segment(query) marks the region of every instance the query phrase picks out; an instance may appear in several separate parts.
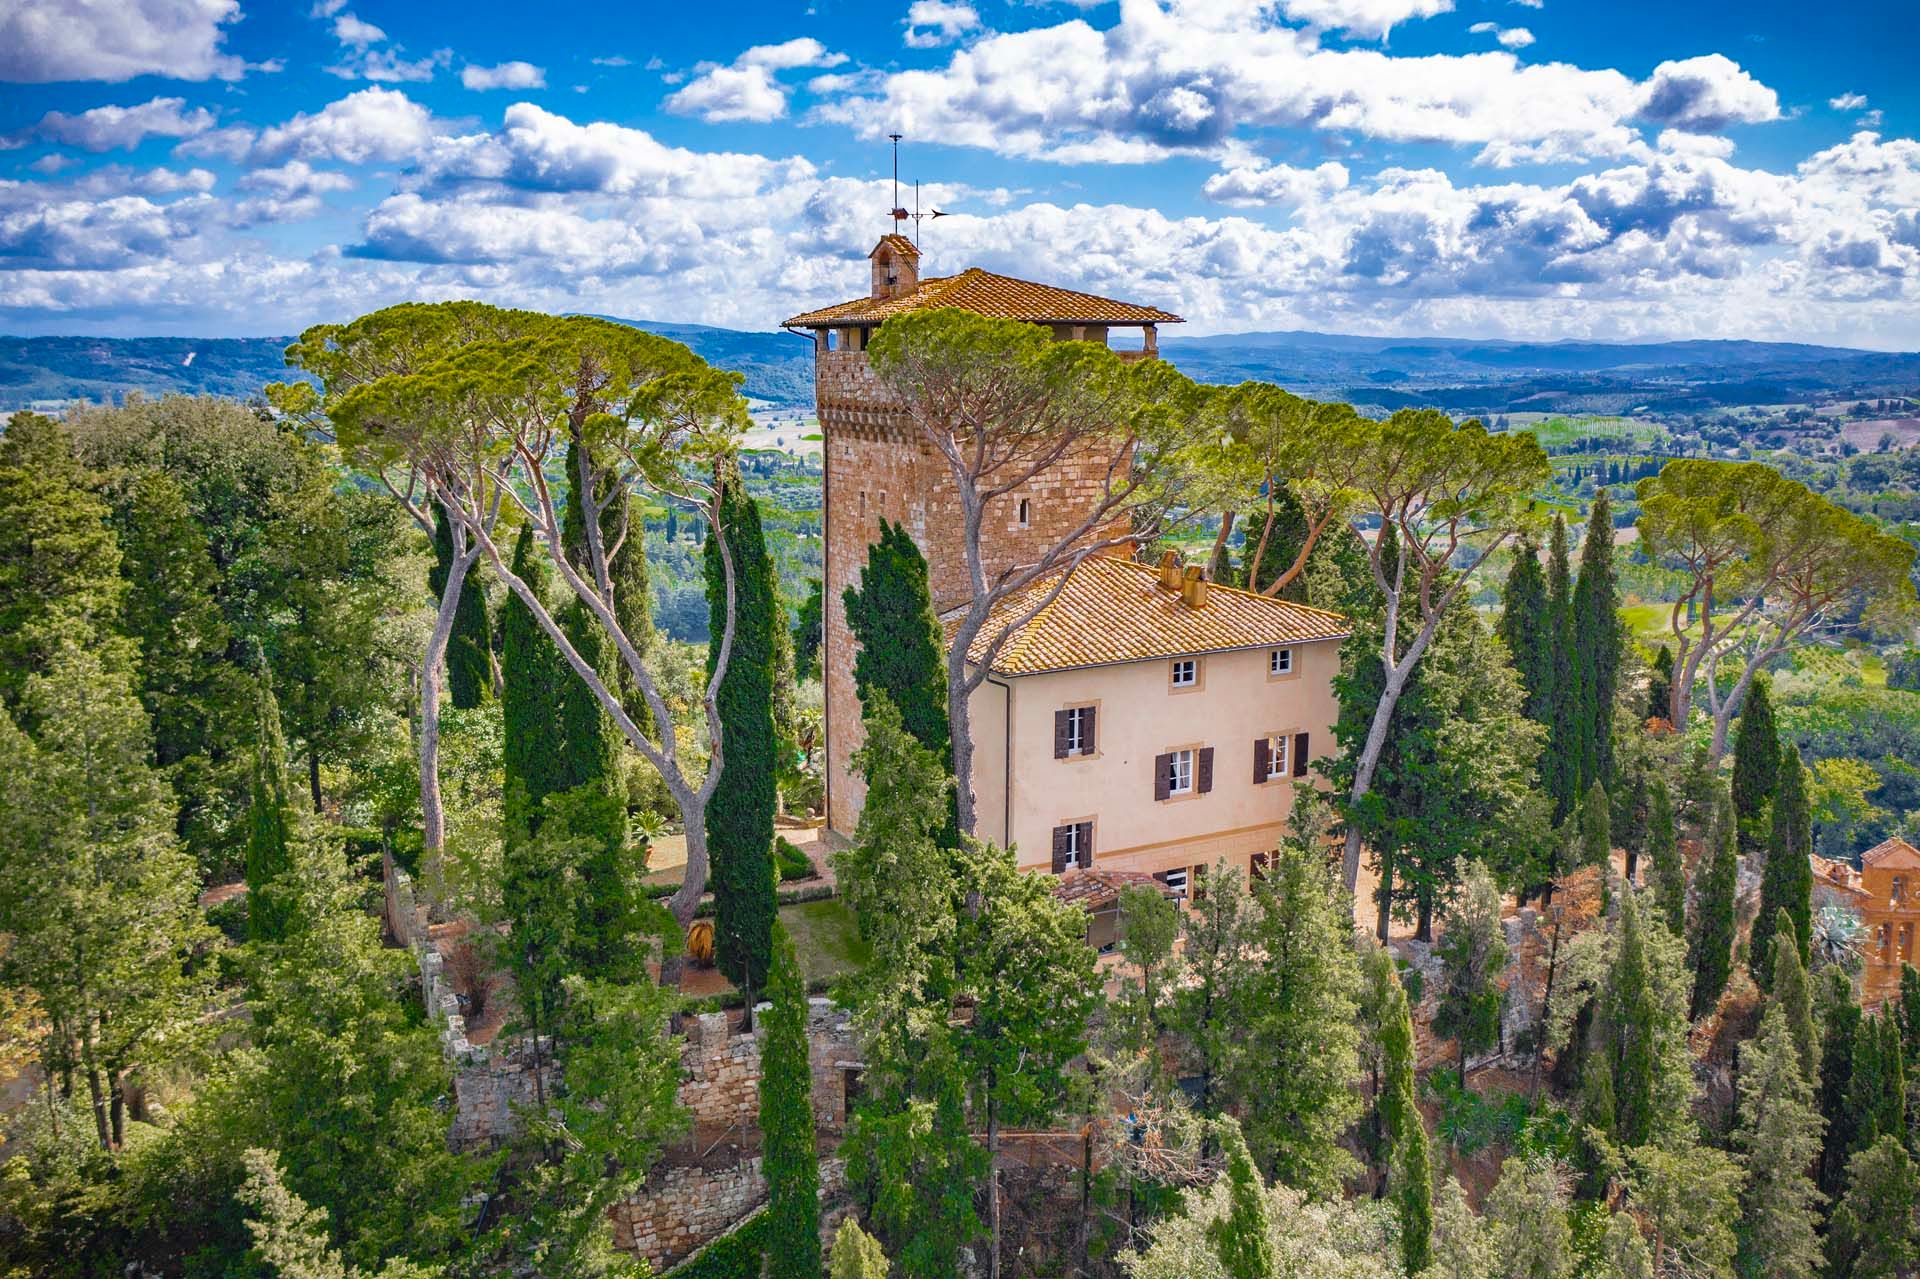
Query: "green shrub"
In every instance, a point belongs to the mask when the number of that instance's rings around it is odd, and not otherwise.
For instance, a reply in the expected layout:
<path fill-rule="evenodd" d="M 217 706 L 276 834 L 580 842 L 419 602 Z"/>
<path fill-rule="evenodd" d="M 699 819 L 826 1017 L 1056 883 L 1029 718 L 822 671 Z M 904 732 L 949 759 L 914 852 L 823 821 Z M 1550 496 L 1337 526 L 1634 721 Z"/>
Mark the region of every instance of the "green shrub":
<path fill-rule="evenodd" d="M 780 883 L 813 877 L 816 872 L 810 859 L 783 835 L 777 835 L 775 841 L 774 852 Z"/>
<path fill-rule="evenodd" d="M 763 1207 L 734 1229 L 666 1273 L 669 1279 L 759 1279 L 765 1262 L 765 1240 L 769 1226 L 769 1216 Z"/>

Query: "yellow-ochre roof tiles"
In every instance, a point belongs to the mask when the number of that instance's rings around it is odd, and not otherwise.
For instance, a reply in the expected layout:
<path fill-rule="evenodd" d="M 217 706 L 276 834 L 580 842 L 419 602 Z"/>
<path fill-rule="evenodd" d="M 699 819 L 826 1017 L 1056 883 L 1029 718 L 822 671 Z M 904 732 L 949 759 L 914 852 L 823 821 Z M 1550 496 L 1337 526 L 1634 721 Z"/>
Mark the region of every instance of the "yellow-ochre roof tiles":
<path fill-rule="evenodd" d="M 923 279 L 912 292 L 896 298 L 862 297 L 792 317 L 782 324 L 786 328 L 833 327 L 877 323 L 898 313 L 950 306 L 985 316 L 1044 323 L 1105 324 L 1181 323 L 1181 317 L 1157 308 L 1128 303 L 988 272 L 979 268 L 970 268 L 956 275 Z"/>
<path fill-rule="evenodd" d="M 991 665 L 996 673 L 1013 676 L 1233 650 L 1263 648 L 1346 638 L 1351 629 L 1342 615 L 1211 583 L 1206 603 L 1198 607 L 1186 603 L 1179 591 L 1162 586 L 1159 569 L 1111 556 L 1094 555 L 1075 567 L 1061 592 L 1009 638 Z M 968 652 L 971 661 L 982 661 L 993 638 L 1045 596 L 1059 579 L 1057 575 L 1037 582 L 998 604 Z M 955 611 L 945 617 L 949 634 L 959 618 Z"/>

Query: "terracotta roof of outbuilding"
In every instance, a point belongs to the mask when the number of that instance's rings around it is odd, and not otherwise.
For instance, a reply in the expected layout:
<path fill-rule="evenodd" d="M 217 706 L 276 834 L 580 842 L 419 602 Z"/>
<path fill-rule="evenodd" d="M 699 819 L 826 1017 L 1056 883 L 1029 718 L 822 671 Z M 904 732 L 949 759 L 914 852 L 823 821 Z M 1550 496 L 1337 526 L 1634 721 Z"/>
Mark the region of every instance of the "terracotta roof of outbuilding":
<path fill-rule="evenodd" d="M 1090 913 L 1115 905 L 1121 888 L 1151 886 L 1159 889 L 1164 894 L 1171 895 L 1163 883 L 1147 872 L 1111 871 L 1098 869 L 1066 871 L 1055 884 L 1055 895 L 1058 900 L 1079 905 Z"/>
<path fill-rule="evenodd" d="M 1885 841 L 1864 853 L 1861 860 L 1863 866 L 1875 865 L 1897 854 L 1904 854 L 1908 859 L 1920 860 L 1920 851 L 1903 839 L 1896 836 Z"/>
<path fill-rule="evenodd" d="M 875 253 L 882 246 L 890 247 L 900 253 L 916 259 L 919 257 L 919 250 L 912 240 L 900 233 L 890 233 L 883 236 L 876 246 Z"/>
<path fill-rule="evenodd" d="M 1112 556 L 1094 555 L 1079 563 L 1058 595 L 1008 639 L 991 666 L 996 673 L 1014 676 L 1215 652 L 1273 647 L 1344 638 L 1351 632 L 1346 619 L 1338 614 L 1211 583 L 1206 604 L 1196 608 L 1160 583 L 1159 569 Z M 968 651 L 972 661 L 982 661 L 993 637 L 1035 605 L 1058 582 L 1058 575 L 1038 581 L 1000 603 Z M 945 620 L 949 633 L 957 623 L 958 611 L 950 611 Z"/>
<path fill-rule="evenodd" d="M 922 279 L 914 291 L 898 298 L 862 297 L 792 317 L 782 323 L 786 328 L 831 327 L 877 323 L 898 313 L 950 306 L 989 317 L 1046 323 L 1135 324 L 1180 323 L 1182 318 L 1166 311 L 988 272 L 979 268 L 970 268 L 957 275 Z"/>

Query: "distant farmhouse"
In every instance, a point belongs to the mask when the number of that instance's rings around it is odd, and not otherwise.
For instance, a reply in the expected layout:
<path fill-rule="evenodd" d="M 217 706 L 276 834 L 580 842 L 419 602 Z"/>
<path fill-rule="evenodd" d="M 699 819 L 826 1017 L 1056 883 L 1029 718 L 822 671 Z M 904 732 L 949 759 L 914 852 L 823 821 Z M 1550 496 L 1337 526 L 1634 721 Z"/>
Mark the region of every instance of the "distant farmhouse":
<path fill-rule="evenodd" d="M 1310 760 L 1330 750 L 1337 708 L 1331 685 L 1347 623 L 1335 614 L 1208 583 L 1199 569 L 1097 556 L 1081 561 L 1057 596 L 1005 644 L 972 700 L 979 834 L 1018 848 L 1023 867 L 1060 874 L 1092 872 L 1111 882 L 1152 877 L 1182 895 L 1221 857 L 1255 871 L 1286 828 L 1294 784 L 1310 780 Z M 949 277 L 920 278 L 918 249 L 903 235 L 887 235 L 873 249 L 870 295 L 790 318 L 784 327 L 813 334 L 817 412 L 824 437 L 826 781 L 828 828 L 845 837 L 856 827 L 866 788 L 850 760 L 864 738 L 843 592 L 856 582 L 883 518 L 903 524 L 927 558 L 934 608 L 944 614 L 968 600 L 959 506 L 945 462 L 875 380 L 866 351 L 873 331 L 892 315 L 944 306 L 1047 326 L 1057 339 L 1106 342 L 1114 329 L 1140 328 L 1143 346 L 1121 358 L 1157 359 L 1157 328 L 1181 320 L 1167 311 L 970 269 Z M 989 511 L 988 572 L 1032 562 L 1099 503 L 1101 462 L 1068 459 Z M 1035 600 L 1031 594 L 1004 602 L 975 645 L 983 659 L 990 639 Z M 1059 583 L 1053 578 L 1028 588 L 1042 595 Z"/>

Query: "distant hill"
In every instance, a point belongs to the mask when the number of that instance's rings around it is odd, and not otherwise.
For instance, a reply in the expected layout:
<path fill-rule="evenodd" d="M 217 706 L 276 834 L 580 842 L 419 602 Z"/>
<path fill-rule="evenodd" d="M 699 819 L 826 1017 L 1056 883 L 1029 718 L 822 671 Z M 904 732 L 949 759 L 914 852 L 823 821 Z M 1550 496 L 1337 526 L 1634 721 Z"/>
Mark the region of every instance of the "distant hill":
<path fill-rule="evenodd" d="M 1381 338 L 1297 331 L 1162 337 L 1164 356 L 1203 382 L 1271 380 L 1314 398 L 1347 400 L 1376 411 L 1423 404 L 1465 413 L 1700 411 L 1722 406 L 1803 402 L 1831 395 L 1887 396 L 1920 394 L 1920 356 L 1798 344 L 1739 341 L 1682 341 L 1638 344 L 1589 342 L 1530 343 L 1437 337 Z M 281 359 L 288 337 L 229 339 L 160 338 L 0 337 L 0 412 L 44 401 L 120 399 L 129 392 L 255 395 L 265 383 L 291 377 Z M 742 331 L 702 325 L 605 317 L 681 341 L 713 363 L 743 373 L 748 396 L 780 404 L 811 405 L 813 393 L 812 353 L 805 340 L 779 331 Z"/>

